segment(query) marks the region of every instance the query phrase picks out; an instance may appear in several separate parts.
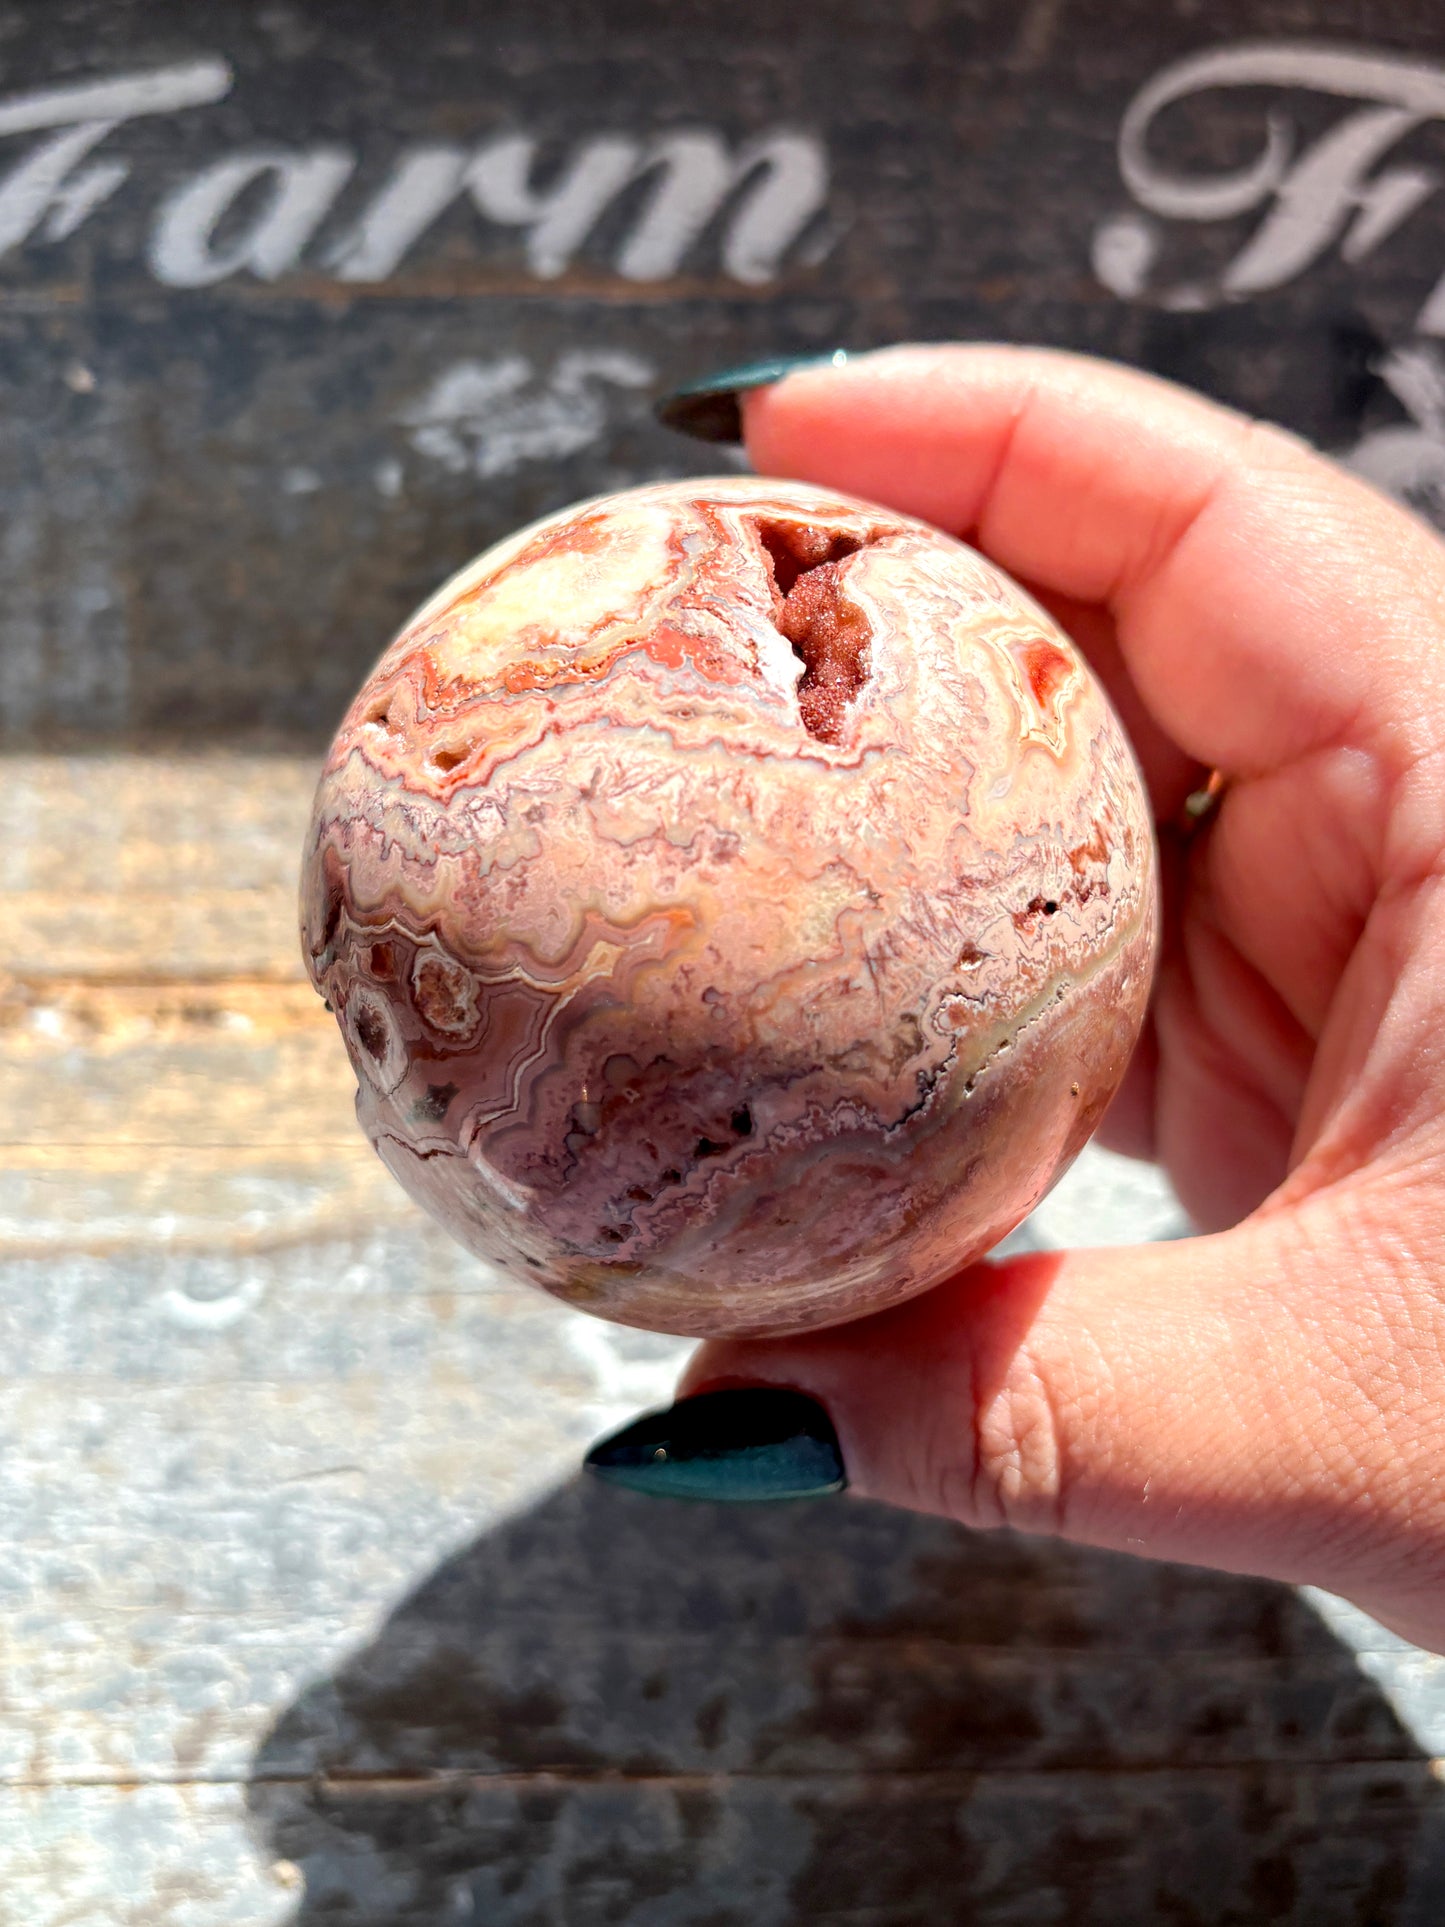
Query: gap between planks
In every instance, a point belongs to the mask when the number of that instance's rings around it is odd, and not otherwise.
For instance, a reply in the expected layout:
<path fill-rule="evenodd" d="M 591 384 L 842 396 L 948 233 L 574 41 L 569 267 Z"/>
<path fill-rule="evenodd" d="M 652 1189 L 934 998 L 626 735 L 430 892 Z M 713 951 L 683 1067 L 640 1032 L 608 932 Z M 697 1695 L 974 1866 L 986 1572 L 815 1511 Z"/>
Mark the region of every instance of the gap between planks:
<path fill-rule="evenodd" d="M 922 1790 L 962 1795 L 979 1786 L 1040 1783 L 1151 1781 L 1165 1777 L 1199 1781 L 1286 1774 L 1294 1778 L 1347 1777 L 1354 1773 L 1420 1770 L 1445 1783 L 1445 1759 L 1422 1756 L 1300 1759 L 1257 1757 L 1230 1763 L 1061 1764 L 967 1769 L 813 1769 L 806 1772 L 735 1770 L 673 1772 L 555 1767 L 499 1772 L 439 1769 L 404 1774 L 284 1773 L 71 1777 L 11 1779 L 0 1783 L 0 1795 L 81 1790 L 125 1793 L 159 1787 L 181 1790 L 234 1786 L 416 1798 L 467 1788 L 503 1791 L 510 1789 L 652 1787 L 681 1790 L 755 1786 L 788 1787 L 867 1785 L 871 1798 L 912 1799 Z"/>

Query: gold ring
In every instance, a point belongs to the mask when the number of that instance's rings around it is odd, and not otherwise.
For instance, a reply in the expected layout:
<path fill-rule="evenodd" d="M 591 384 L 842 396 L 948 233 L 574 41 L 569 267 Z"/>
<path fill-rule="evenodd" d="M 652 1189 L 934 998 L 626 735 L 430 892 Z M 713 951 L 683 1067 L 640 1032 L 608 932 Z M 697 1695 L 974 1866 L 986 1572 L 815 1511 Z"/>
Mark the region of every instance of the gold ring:
<path fill-rule="evenodd" d="M 1216 813 L 1228 779 L 1220 770 L 1214 768 L 1203 786 L 1190 793 L 1185 799 L 1180 814 L 1179 826 L 1181 835 L 1187 838 L 1196 835 Z"/>

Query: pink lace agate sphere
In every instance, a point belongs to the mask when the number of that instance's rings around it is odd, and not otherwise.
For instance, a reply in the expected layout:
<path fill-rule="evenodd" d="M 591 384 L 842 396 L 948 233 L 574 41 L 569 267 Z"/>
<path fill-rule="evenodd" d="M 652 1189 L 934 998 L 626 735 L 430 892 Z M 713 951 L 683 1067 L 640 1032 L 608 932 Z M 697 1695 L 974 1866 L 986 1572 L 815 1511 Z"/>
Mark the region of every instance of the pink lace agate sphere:
<path fill-rule="evenodd" d="M 339 729 L 318 789 L 302 884 L 305 959 L 340 1022 L 359 1082 L 358 1117 L 386 1163 L 414 1198 L 482 1258 L 602 1317 L 674 1333 L 764 1334 L 843 1321 L 915 1295 L 997 1242 L 1034 1206 L 1080 1150 L 1117 1087 L 1143 1019 L 1157 936 L 1151 814 L 1124 734 L 1101 690 L 1053 621 L 985 559 L 934 529 L 863 502 L 795 484 L 738 477 L 651 486 L 583 505 L 522 532 L 470 565 L 417 614 L 382 658 Z"/>

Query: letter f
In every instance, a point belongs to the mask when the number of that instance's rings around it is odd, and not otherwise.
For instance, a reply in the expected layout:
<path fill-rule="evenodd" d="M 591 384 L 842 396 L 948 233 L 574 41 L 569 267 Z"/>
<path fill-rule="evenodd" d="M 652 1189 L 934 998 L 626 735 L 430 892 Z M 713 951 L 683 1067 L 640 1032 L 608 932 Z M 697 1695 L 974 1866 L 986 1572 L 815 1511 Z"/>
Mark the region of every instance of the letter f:
<path fill-rule="evenodd" d="M 0 255 L 23 243 L 45 221 L 45 238 L 58 242 L 74 232 L 95 209 L 115 192 L 129 173 L 129 164 L 116 161 L 80 165 L 91 151 L 123 121 L 217 101 L 229 91 L 233 76 L 226 62 L 212 58 L 105 81 L 40 90 L 0 103 L 0 136 L 56 129 L 0 180 Z"/>

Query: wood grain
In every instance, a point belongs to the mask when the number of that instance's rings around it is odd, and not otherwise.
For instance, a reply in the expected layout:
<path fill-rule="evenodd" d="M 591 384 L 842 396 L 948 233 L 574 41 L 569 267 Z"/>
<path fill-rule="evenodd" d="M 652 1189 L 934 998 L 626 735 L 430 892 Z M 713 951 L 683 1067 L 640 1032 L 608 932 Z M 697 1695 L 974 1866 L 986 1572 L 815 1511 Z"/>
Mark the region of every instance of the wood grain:
<path fill-rule="evenodd" d="M 300 984 L 304 981 L 295 922 L 297 855 L 320 765 L 313 755 L 233 757 L 221 751 L 200 755 L 10 755 L 4 760 L 7 833 L 0 854 L 6 917 L 0 940 L 0 969 L 20 980 L 140 983 L 258 980 Z"/>
<path fill-rule="evenodd" d="M 126 171 L 62 237 L 44 223 L 0 259 L 0 742 L 0 890 L 0 1927 L 768 1927 L 905 1924 L 1436 1927 L 1445 1916 L 1445 1668 L 1338 1605 L 1267 1586 L 957 1531 L 853 1504 L 755 1516 L 639 1505 L 576 1483 L 585 1442 L 668 1392 L 684 1350 L 515 1293 L 417 1219 L 353 1129 L 350 1074 L 328 1017 L 302 989 L 294 913 L 296 856 L 322 744 L 368 666 L 406 613 L 487 542 L 584 494 L 732 463 L 653 424 L 652 390 L 753 356 L 911 338 L 1030 339 L 1121 356 L 1285 423 L 1331 451 L 1395 448 L 1425 513 L 1445 515 L 1437 342 L 1417 331 L 1445 236 L 1437 123 L 1415 124 L 1345 198 L 1316 258 L 1273 288 L 1210 309 L 1198 289 L 1251 242 L 1267 209 L 1215 223 L 1154 218 L 1119 174 L 1120 119 L 1141 89 L 1184 55 L 1262 41 L 1445 64 L 1438 7 L 1294 0 L 1113 0 L 1103 12 L 1048 0 L 839 0 L 789 15 L 772 1 L 498 0 L 484 8 L 67 0 L 6 9 L 4 96 L 209 60 L 230 70 L 226 98 L 109 133 L 94 160 Z M 828 169 L 823 213 L 758 283 L 726 270 L 737 196 L 651 281 L 619 269 L 651 191 L 635 181 L 553 276 L 537 272 L 531 230 L 454 206 L 375 284 L 339 279 L 333 248 L 407 154 L 513 135 L 532 141 L 543 194 L 590 139 L 652 141 L 702 127 L 730 153 L 780 127 L 816 139 Z M 245 267 L 207 287 L 162 283 L 153 264 L 161 206 L 217 163 L 326 144 L 355 158 L 343 198 L 274 280 Z M 1235 168 L 1260 151 L 1267 111 L 1289 124 L 1297 159 L 1379 101 L 1255 86 L 1176 104 L 1151 151 L 1169 169 Z M 1104 1242 L 1183 1230 L 1168 1188 L 1088 1154 L 1021 1237 Z M 1397 233 L 1354 247 L 1389 182 L 1424 194 Z M 1100 278 L 1093 250 L 1113 230 L 1148 285 Z M 4 138 L 4 179 L 40 138 Z"/>
<path fill-rule="evenodd" d="M 12 758 L 0 777 L 27 830 L 6 860 L 15 916 L 0 939 L 0 1609 L 0 1920 L 30 1927 L 196 1927 L 483 1922 L 1109 1922 L 1138 1919 L 1434 1922 L 1445 1905 L 1440 1783 L 1400 1710 L 1442 1705 L 1441 1665 L 1359 1625 L 1367 1666 L 1286 1590 L 990 1536 L 855 1504 L 745 1513 L 644 1502 L 577 1482 L 576 1457 L 597 1432 L 665 1396 L 686 1347 L 586 1319 L 503 1283 L 416 1216 L 355 1131 L 345 1051 L 295 964 L 293 870 L 314 774 L 307 758 L 103 755 Z M 1095 1156 L 1068 1181 L 1028 1238 L 1178 1232 L 1168 1197 Z M 90 894 L 83 942 L 68 928 L 75 878 Z M 245 937 L 229 949 L 214 938 L 228 916 Z"/>
<path fill-rule="evenodd" d="M 228 757 L 95 756 L 6 758 L 5 792 L 12 825 L 0 866 L 8 906 L 0 955 L 0 1252 L 41 1254 L 163 1245 L 169 1252 L 257 1249 L 364 1223 L 396 1224 L 409 1214 L 355 1129 L 348 1066 L 335 1027 L 303 981 L 295 935 L 295 859 L 316 773 L 308 758 Z"/>
<path fill-rule="evenodd" d="M 0 460 L 8 509 L 0 546 L 0 738 L 7 743 L 266 741 L 320 746 L 386 639 L 446 573 L 526 520 L 631 481 L 728 465 L 654 425 L 648 403 L 658 388 L 760 356 L 916 338 L 1027 340 L 1109 354 L 1185 381 L 1343 452 L 1385 429 L 1410 438 L 1423 507 L 1441 512 L 1441 443 L 1431 406 L 1404 402 L 1397 357 L 1434 353 L 1415 333 L 1441 267 L 1445 201 L 1437 186 L 1438 127 L 1410 120 L 1347 176 L 1338 143 L 1376 135 L 1391 98 L 1368 85 L 1218 86 L 1171 106 L 1147 143 L 1157 166 L 1217 180 L 1261 151 L 1271 112 L 1302 163 L 1327 135 L 1338 142 L 1290 204 L 1309 205 L 1278 274 L 1230 299 L 1218 280 L 1281 201 L 1215 220 L 1162 218 L 1135 198 L 1120 169 L 1119 130 L 1132 100 L 1183 57 L 1258 44 L 1416 62 L 1424 86 L 1445 58 L 1445 33 L 1433 0 L 1213 0 L 1205 26 L 1194 0 L 1110 0 L 1106 9 L 1001 0 L 834 0 L 781 17 L 771 0 L 612 0 L 603 15 L 560 0 L 497 0 L 477 11 L 421 0 L 404 10 L 294 0 L 280 11 L 172 0 L 66 0 L 63 8 L 17 5 L 7 30 L 3 98 L 205 62 L 225 69 L 222 99 L 124 123 L 87 164 L 126 170 L 123 190 L 56 203 L 65 233 L 50 233 L 43 201 L 0 265 Z M 272 259 L 248 252 L 265 194 L 231 208 L 217 273 L 182 286 L 159 271 L 166 208 L 215 168 L 323 148 L 350 173 Z M 475 150 L 501 137 L 530 142 L 531 179 L 490 216 L 459 192 L 376 279 L 345 279 L 336 252 L 411 156 Z M 627 266 L 655 197 L 634 177 L 550 258 L 526 212 L 598 142 L 627 142 L 657 170 L 678 133 L 716 144 L 674 192 L 666 258 Z M 754 276 L 728 269 L 748 191 L 729 170 L 779 134 L 808 142 L 820 177 Z M 1125 251 L 1107 277 L 1098 250 L 1111 236 Z M 7 140 L 16 160 L 39 145 L 32 133 Z"/>

